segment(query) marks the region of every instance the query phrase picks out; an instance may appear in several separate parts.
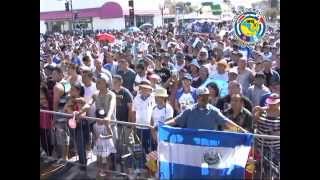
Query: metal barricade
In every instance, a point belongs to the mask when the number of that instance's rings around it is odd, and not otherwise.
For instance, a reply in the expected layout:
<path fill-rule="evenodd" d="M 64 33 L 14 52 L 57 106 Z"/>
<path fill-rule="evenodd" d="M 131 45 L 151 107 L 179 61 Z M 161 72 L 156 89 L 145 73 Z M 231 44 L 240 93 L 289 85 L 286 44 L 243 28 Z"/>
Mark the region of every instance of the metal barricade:
<path fill-rule="evenodd" d="M 151 133 L 149 136 L 148 142 L 144 139 L 148 133 L 143 132 L 148 131 L 150 133 L 151 126 L 135 123 L 126 122 L 120 121 L 111 121 L 110 119 L 110 124 L 118 126 L 119 130 L 118 131 L 119 137 L 114 143 L 118 153 L 112 154 L 110 158 L 113 166 L 111 167 L 113 174 L 121 174 L 122 177 L 124 173 L 129 173 L 133 176 L 141 178 L 147 176 L 148 172 L 143 170 L 145 165 L 145 159 L 146 154 L 152 150 Z M 79 153 L 78 147 L 76 143 L 77 139 L 76 140 L 77 135 L 73 133 L 75 133 L 74 129 L 67 128 L 69 132 L 70 140 L 70 147 L 73 145 L 76 154 L 72 155 L 70 159 L 65 159 L 61 156 L 56 156 L 56 153 L 53 153 L 51 158 L 60 159 L 59 161 L 64 162 L 68 162 L 81 165 L 79 162 Z M 63 124 L 67 126 L 67 122 L 69 117 L 70 118 L 74 116 L 71 114 L 64 113 L 45 110 L 40 110 L 40 113 L 48 113 L 56 116 L 60 116 L 66 117 Z M 91 154 L 86 165 L 95 167 L 95 157 Z M 93 123 L 97 120 L 101 120 L 103 119 L 92 117 L 81 117 L 82 120 L 89 120 L 93 121 Z M 133 138 L 131 142 L 124 142 L 126 138 L 125 137 L 128 132 L 132 134 Z M 44 147 L 53 146 L 53 151 L 59 149 L 56 143 L 52 143 L 55 140 L 51 140 L 51 144 L 44 145 L 46 146 Z M 43 134 L 46 136 L 56 136 L 51 132 L 51 134 Z M 82 131 L 80 131 L 80 137 L 85 138 Z M 149 150 L 146 153 L 143 149 L 143 145 L 147 146 L 144 148 Z M 58 128 L 58 130 L 66 130 L 66 128 L 62 128 Z M 56 125 L 51 131 L 53 131 L 53 129 L 57 130 Z M 142 132 L 139 128 L 145 128 Z M 120 148 L 126 148 L 126 150 L 120 150 Z M 92 131 L 92 126 L 89 130 Z M 91 150 L 93 149 L 90 143 Z M 47 147 L 42 149 L 48 149 Z M 52 119 L 55 121 L 55 118 Z"/>
<path fill-rule="evenodd" d="M 113 162 L 114 166 L 113 171 L 118 172 L 123 175 L 123 173 L 132 174 L 138 175 L 143 174 L 144 177 L 149 176 L 147 172 L 142 172 L 143 167 L 145 163 L 146 154 L 156 149 L 152 140 L 152 137 L 149 137 L 147 141 L 144 139 L 149 132 L 152 127 L 147 125 L 135 123 L 119 121 L 114 121 L 110 120 L 110 124 L 114 124 L 118 125 L 119 129 L 119 138 L 116 144 L 117 150 L 116 157 L 113 158 Z M 246 179 L 280 179 L 280 160 L 277 165 L 273 160 L 274 152 L 269 150 L 267 156 L 265 146 L 257 147 L 255 142 L 253 143 L 252 150 L 252 154 L 248 160 L 248 164 L 254 165 L 250 167 L 252 171 L 248 177 L 246 173 Z M 45 110 L 40 110 L 41 113 L 47 113 L 67 117 L 73 117 L 73 115 L 64 113 Z M 263 135 L 259 134 L 253 134 L 255 138 L 259 137 L 265 139 L 280 139 L 280 136 Z M 133 133 L 133 138 L 131 135 L 132 142 L 124 143 L 128 135 L 124 135 L 129 132 L 124 133 L 125 129 L 130 129 L 129 133 Z M 103 120 L 98 118 L 85 116 L 80 118 L 94 121 L 99 120 Z M 79 159 L 77 155 L 75 157 L 68 160 L 68 162 L 73 162 L 73 163 Z M 91 154 L 91 160 L 86 164 L 89 165 L 95 161 Z M 243 128 L 239 127 L 236 131 L 245 131 Z M 126 152 L 122 152 L 124 151 L 119 148 L 127 148 Z M 123 162 L 129 159 L 130 163 Z M 135 129 L 135 132 L 130 130 Z M 120 168 L 115 166 L 120 165 Z M 142 127 L 145 130 L 141 130 Z M 139 178 L 144 178 L 140 176 Z M 41 148 L 45 149 L 44 147 Z M 52 148 L 55 149 L 56 147 Z"/>

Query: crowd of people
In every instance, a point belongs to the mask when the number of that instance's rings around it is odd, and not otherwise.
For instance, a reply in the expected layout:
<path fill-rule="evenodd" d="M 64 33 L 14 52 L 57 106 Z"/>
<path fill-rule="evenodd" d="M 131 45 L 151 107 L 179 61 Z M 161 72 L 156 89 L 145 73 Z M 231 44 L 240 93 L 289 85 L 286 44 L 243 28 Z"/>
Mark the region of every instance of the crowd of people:
<path fill-rule="evenodd" d="M 86 34 L 60 33 L 40 35 L 40 109 L 73 114 L 72 118 L 44 113 L 40 113 L 40 134 L 41 146 L 49 156 L 53 156 L 67 160 L 75 155 L 79 155 L 79 161 L 85 171 L 88 155 L 92 152 L 97 156 L 98 172 L 102 177 L 107 169 L 119 170 L 121 156 L 125 154 L 124 145 L 141 142 L 142 159 L 135 161 L 133 169 L 146 169 L 146 155 L 156 150 L 157 145 L 156 136 L 156 128 L 149 128 L 145 126 L 125 126 L 111 122 L 107 120 L 130 122 L 156 127 L 161 123 L 182 127 L 201 129 L 238 131 L 242 129 L 252 133 L 271 135 L 280 135 L 280 49 L 279 30 L 269 29 L 264 40 L 250 47 L 239 46 L 237 41 L 230 32 L 232 27 L 228 25 L 216 28 L 211 33 L 197 33 L 189 32 L 182 36 L 176 36 L 174 31 L 159 27 L 147 32 L 133 32 L 115 31 L 111 32 L 115 37 L 114 43 L 98 41 L 94 32 Z M 256 138 L 255 147 L 264 147 L 263 153 L 257 148 L 250 155 L 258 157 L 266 156 L 277 167 L 280 163 L 280 140 L 273 140 Z M 264 176 L 278 174 L 277 169 L 270 171 L 270 165 L 264 168 Z M 226 94 L 221 95 L 222 89 L 216 81 L 224 81 L 227 85 Z M 81 118 L 81 116 L 97 117 L 105 120 L 93 121 Z"/>

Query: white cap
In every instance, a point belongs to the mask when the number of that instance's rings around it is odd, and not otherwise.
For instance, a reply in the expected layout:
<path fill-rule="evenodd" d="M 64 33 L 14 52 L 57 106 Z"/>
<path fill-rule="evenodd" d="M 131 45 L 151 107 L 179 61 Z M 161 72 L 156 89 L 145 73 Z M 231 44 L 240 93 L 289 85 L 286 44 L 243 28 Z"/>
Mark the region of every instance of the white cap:
<path fill-rule="evenodd" d="M 205 48 L 201 48 L 200 52 L 203 52 L 208 53 L 208 50 Z"/>
<path fill-rule="evenodd" d="M 98 79 L 102 79 L 105 80 L 106 84 L 109 84 L 110 79 L 109 78 L 106 74 L 102 73 L 100 73 Z"/>

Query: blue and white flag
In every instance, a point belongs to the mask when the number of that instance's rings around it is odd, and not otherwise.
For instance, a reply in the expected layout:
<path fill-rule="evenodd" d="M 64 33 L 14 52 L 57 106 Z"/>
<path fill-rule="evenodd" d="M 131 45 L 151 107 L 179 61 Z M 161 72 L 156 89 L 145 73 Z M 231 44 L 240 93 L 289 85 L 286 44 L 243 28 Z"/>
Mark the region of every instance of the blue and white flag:
<path fill-rule="evenodd" d="M 226 132 L 222 132 L 207 130 L 202 130 L 183 128 L 178 128 L 166 126 L 160 126 L 158 132 L 159 142 L 158 140 L 159 163 L 159 175 L 160 179 L 239 179 L 244 179 L 245 167 L 247 161 L 253 138 L 252 134 L 245 134 Z"/>

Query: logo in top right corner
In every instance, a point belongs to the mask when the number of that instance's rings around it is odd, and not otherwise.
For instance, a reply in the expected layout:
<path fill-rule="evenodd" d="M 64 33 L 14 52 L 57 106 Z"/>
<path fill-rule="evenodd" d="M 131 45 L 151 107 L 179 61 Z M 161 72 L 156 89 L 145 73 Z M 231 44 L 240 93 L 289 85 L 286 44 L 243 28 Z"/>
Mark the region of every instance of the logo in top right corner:
<path fill-rule="evenodd" d="M 239 40 L 242 45 L 252 45 L 260 41 L 264 36 L 266 32 L 267 26 L 265 17 L 259 11 L 252 9 L 247 9 L 235 16 L 233 23 L 234 34 L 237 39 Z"/>

